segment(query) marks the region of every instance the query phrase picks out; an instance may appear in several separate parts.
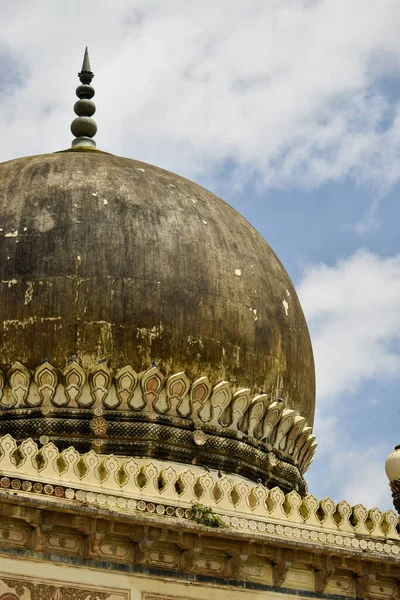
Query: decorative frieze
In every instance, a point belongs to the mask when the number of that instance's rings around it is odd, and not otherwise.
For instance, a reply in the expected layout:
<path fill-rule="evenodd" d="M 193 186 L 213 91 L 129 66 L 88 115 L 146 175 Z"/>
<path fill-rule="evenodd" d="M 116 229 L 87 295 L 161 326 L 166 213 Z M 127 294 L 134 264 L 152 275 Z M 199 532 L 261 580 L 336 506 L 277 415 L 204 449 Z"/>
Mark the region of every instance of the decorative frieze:
<path fill-rule="evenodd" d="M 27 407 L 33 408 L 41 406 L 78 408 L 103 407 L 105 411 L 122 410 L 141 411 L 191 420 L 197 428 L 207 425 L 237 434 L 241 439 L 245 436 L 270 443 L 272 447 L 295 457 L 302 472 L 306 470 L 311 462 L 312 456 L 307 454 L 315 439 L 304 418 L 286 408 L 283 400 L 273 400 L 263 393 L 252 397 L 249 389 L 234 390 L 228 382 L 224 381 L 212 386 L 205 376 L 191 383 L 183 371 L 166 378 L 155 365 L 148 370 L 138 375 L 130 365 L 120 368 L 113 376 L 106 363 L 97 364 L 87 375 L 78 363 L 72 362 L 60 373 L 48 362 L 41 364 L 32 375 L 25 366 L 17 362 L 8 370 L 7 377 L 0 371 L 0 406 L 4 409 L 19 409 L 18 415 L 24 415 L 20 411 Z"/>
<path fill-rule="evenodd" d="M 35 559 L 48 560 L 51 555 L 52 562 L 69 562 L 73 556 L 74 564 L 102 570 L 106 561 L 108 571 L 141 572 L 146 573 L 152 568 L 151 578 L 159 576 L 165 581 L 170 577 L 174 579 L 186 573 L 203 575 L 212 578 L 213 586 L 217 585 L 243 588 L 243 582 L 260 583 L 264 588 L 283 588 L 287 594 L 291 588 L 298 594 L 303 590 L 315 592 L 320 597 L 331 594 L 363 598 L 398 599 L 397 579 L 400 575 L 400 562 L 397 557 L 386 553 L 381 555 L 367 550 L 359 552 L 352 547 L 346 547 L 341 554 L 334 546 L 314 542 L 312 547 L 301 546 L 296 536 L 292 540 L 272 537 L 270 527 L 268 537 L 257 530 L 251 540 L 251 532 L 243 528 L 232 537 L 234 531 L 228 528 L 215 535 L 215 531 L 197 531 L 189 526 L 185 532 L 172 517 L 156 525 L 152 509 L 153 521 L 146 526 L 144 518 L 131 520 L 129 525 L 114 513 L 108 521 L 105 509 L 92 515 L 77 510 L 77 506 L 47 507 L 39 510 L 2 502 L 0 506 L 0 532 L 14 528 L 17 519 L 24 523 L 23 527 L 28 533 L 22 552 L 35 552 Z M 18 542 L 10 535 L 8 546 L 0 546 L 0 554 L 11 553 L 13 548 L 18 548 Z M 181 514 L 176 518 L 183 523 L 185 518 Z"/>
<path fill-rule="evenodd" d="M 0 600 L 87 600 L 91 599 L 102 600 L 129 600 L 130 596 L 130 591 L 106 589 L 100 585 L 96 587 L 71 585 L 70 583 L 65 583 L 43 579 L 39 577 L 33 578 L 11 576 L 6 574 L 0 574 Z"/>
<path fill-rule="evenodd" d="M 277 485 L 287 492 L 294 489 L 304 496 L 307 490 L 303 475 L 311 464 L 317 444 L 311 430 L 304 418 L 286 407 L 284 400 L 271 398 L 262 392 L 253 396 L 248 388 L 234 389 L 227 380 L 212 385 L 205 375 L 192 383 L 183 371 L 165 377 L 154 363 L 146 372 L 138 373 L 128 364 L 113 374 L 105 362 L 97 363 L 87 374 L 77 362 L 71 361 L 61 374 L 49 362 L 44 362 L 32 373 L 21 363 L 15 363 L 6 374 L 0 372 L 0 433 L 9 432 L 19 441 L 31 437 L 38 441 L 37 431 L 63 448 L 71 443 L 80 450 L 96 449 L 121 454 L 162 456 L 170 460 L 203 465 L 229 472 L 237 472 L 254 481 L 261 481 L 271 487 Z"/>
<path fill-rule="evenodd" d="M 65 499 L 122 513 L 148 513 L 163 518 L 191 519 L 191 505 L 197 501 L 215 510 L 221 517 L 227 528 L 290 539 L 302 544 L 323 544 L 339 548 L 397 556 L 399 552 L 400 537 L 397 530 L 398 518 L 392 509 L 384 513 L 375 508 L 368 510 L 360 504 L 352 508 L 345 501 L 335 504 L 329 497 L 319 501 L 311 494 L 302 498 L 294 490 L 286 495 L 278 488 L 268 489 L 262 484 L 255 485 L 241 477 L 227 475 L 197 467 L 138 459 L 99 455 L 93 451 L 81 454 L 71 447 L 61 452 L 50 442 L 39 448 L 33 440 L 26 440 L 19 446 L 10 435 L 0 437 L 0 488 L 27 495 L 44 495 L 59 500 Z"/>

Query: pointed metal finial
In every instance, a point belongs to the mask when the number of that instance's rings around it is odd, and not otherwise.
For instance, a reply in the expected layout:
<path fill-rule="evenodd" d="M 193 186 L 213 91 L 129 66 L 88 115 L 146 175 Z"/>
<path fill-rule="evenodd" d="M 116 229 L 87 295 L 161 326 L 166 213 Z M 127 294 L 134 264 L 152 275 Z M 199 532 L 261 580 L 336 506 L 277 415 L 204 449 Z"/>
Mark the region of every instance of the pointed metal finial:
<path fill-rule="evenodd" d="M 86 45 L 84 56 L 82 67 L 82 72 L 89 72 L 91 73 L 90 61 L 89 59 L 88 48 Z"/>
<path fill-rule="evenodd" d="M 76 90 L 76 94 L 79 99 L 74 106 L 74 110 L 78 117 L 71 123 L 71 132 L 76 136 L 72 143 L 72 147 L 82 146 L 95 148 L 96 144 L 92 138 L 93 138 L 97 131 L 97 126 L 92 117 L 96 110 L 95 104 L 91 99 L 95 93 L 94 88 L 90 85 L 94 75 L 91 70 L 89 56 L 87 47 L 86 47 L 81 71 L 78 75 L 81 83 Z"/>

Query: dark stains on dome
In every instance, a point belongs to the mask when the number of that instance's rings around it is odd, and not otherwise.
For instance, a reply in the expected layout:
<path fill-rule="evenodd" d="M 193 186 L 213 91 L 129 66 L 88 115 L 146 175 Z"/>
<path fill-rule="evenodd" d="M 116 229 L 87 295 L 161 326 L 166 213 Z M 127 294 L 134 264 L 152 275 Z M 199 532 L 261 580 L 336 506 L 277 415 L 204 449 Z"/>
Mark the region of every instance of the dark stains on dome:
<path fill-rule="evenodd" d="M 154 360 L 165 373 L 185 370 L 192 379 L 205 374 L 215 381 L 226 379 L 240 386 L 286 398 L 288 405 L 313 423 L 315 396 L 314 362 L 307 326 L 296 293 L 286 272 L 269 246 L 248 222 L 226 203 L 201 187 L 176 175 L 144 163 L 95 152 L 68 152 L 20 159 L 0 164 L 0 304 L 1 366 L 6 368 L 17 359 L 33 369 L 46 357 L 62 370 L 70 356 L 76 355 L 86 368 L 105 356 L 112 369 L 131 363 L 137 371 L 145 370 Z"/>

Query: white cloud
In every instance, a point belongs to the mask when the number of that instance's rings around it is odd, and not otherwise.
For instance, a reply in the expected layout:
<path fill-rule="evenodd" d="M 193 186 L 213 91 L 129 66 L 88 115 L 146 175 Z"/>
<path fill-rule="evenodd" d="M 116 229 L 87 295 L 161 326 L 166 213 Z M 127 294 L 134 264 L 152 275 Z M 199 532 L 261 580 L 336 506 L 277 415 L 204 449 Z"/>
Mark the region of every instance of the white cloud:
<path fill-rule="evenodd" d="M 319 446 L 314 468 L 310 473 L 309 479 L 311 488 L 331 490 L 337 501 L 343 498 L 353 504 L 360 502 L 369 507 L 376 504 L 383 508 L 390 508 L 390 495 L 384 469 L 385 458 L 391 450 L 387 436 L 383 434 L 386 424 L 378 419 L 368 424 L 366 437 L 361 442 L 357 430 L 364 406 L 374 407 L 378 402 L 368 393 L 368 383 L 375 381 L 381 382 L 398 381 L 400 373 L 400 256 L 380 257 L 366 250 L 361 250 L 331 266 L 325 264 L 311 265 L 306 271 L 298 291 L 310 328 L 315 357 L 317 378 L 317 414 L 314 428 Z M 353 407 L 352 419 L 343 419 L 344 409 L 350 401 Z M 366 394 L 359 406 L 355 405 L 356 392 L 362 389 Z"/>
<path fill-rule="evenodd" d="M 116 0 L 112 3 L 92 0 L 62 2 L 21 0 L 2 4 L 0 27 L 0 159 L 61 149 L 70 146 L 69 125 L 73 117 L 74 90 L 85 44 L 89 45 L 95 78 L 99 148 L 138 158 L 211 183 L 214 174 L 223 164 L 233 166 L 232 184 L 243 185 L 251 179 L 262 186 L 317 186 L 328 181 L 346 178 L 371 185 L 378 200 L 399 179 L 400 123 L 400 102 L 391 98 L 381 80 L 400 77 L 400 3 L 396 0 L 249 0 L 245 2 L 233 0 Z M 320 444 L 317 455 L 328 461 L 324 471 L 339 491 L 357 498 L 365 474 L 350 435 L 339 438 L 332 403 L 351 394 L 370 379 L 396 378 L 399 372 L 400 284 L 400 257 L 383 259 L 364 251 L 334 265 L 309 267 L 299 291 L 311 325 L 316 359 L 320 413 L 316 428 Z M 344 452 L 333 454 L 339 463 L 325 457 L 335 444 L 348 448 L 355 466 L 351 468 Z M 380 454 L 369 454 L 371 476 L 378 485 Z M 367 230 L 375 220 L 374 204 L 358 229 Z M 354 487 L 346 486 L 353 476 Z"/>
<path fill-rule="evenodd" d="M 335 407 L 318 407 L 313 431 L 317 436 L 318 447 L 315 459 L 311 469 L 307 474 L 307 480 L 310 492 L 320 498 L 329 495 L 336 503 L 344 499 L 353 506 L 360 503 L 369 509 L 376 506 L 382 510 L 393 509 L 389 485 L 385 472 L 384 466 L 386 458 L 392 449 L 386 437 L 381 433 L 385 428 L 385 423 L 380 423 L 376 419 L 368 429 L 368 434 L 362 441 L 355 435 L 359 424 L 357 419 L 344 421 L 337 417 Z M 347 395 L 336 399 L 337 403 L 344 403 L 350 401 Z"/>
<path fill-rule="evenodd" d="M 106 150 L 151 161 L 192 177 L 212 175 L 214 169 L 228 162 L 236 166 L 234 180 L 243 183 L 256 175 L 261 185 L 315 185 L 347 176 L 385 189 L 399 178 L 400 104 L 392 103 L 376 83 L 384 76 L 399 76 L 400 50 L 398 39 L 400 8 L 397 0 L 371 0 L 298 0 L 250 0 L 245 3 L 228 0 L 213 1 L 163 0 L 117 0 L 111 4 L 91 1 L 61 3 L 39 0 L 35 3 L 21 1 L 3 6 L 0 27 L 1 50 L 20 62 L 24 86 L 13 88 L 8 76 L 6 95 L 0 97 L 1 159 L 69 146 L 75 76 L 86 42 L 90 46 L 97 90 L 99 145 Z"/>
<path fill-rule="evenodd" d="M 323 264 L 310 266 L 306 272 L 298 290 L 311 331 L 316 363 L 318 397 L 320 402 L 329 402 L 341 395 L 354 393 L 361 384 L 369 380 L 383 380 L 400 377 L 400 351 L 397 345 L 400 340 L 400 256 L 385 258 L 381 258 L 365 250 L 360 250 L 349 258 L 339 261 L 334 267 Z"/>
<path fill-rule="evenodd" d="M 355 502 L 363 504 L 369 509 L 376 506 L 382 510 L 386 510 L 393 509 L 392 502 L 390 497 L 389 486 L 384 467 L 385 453 L 384 456 L 374 449 L 365 451 L 362 447 L 358 447 L 346 452 L 340 453 L 339 458 L 341 461 L 341 470 L 337 474 L 340 478 L 340 472 L 343 472 L 343 465 L 347 461 L 350 465 L 348 472 L 348 480 L 343 482 L 343 477 L 342 480 L 341 493 L 343 498 L 351 502 L 354 506 Z"/>

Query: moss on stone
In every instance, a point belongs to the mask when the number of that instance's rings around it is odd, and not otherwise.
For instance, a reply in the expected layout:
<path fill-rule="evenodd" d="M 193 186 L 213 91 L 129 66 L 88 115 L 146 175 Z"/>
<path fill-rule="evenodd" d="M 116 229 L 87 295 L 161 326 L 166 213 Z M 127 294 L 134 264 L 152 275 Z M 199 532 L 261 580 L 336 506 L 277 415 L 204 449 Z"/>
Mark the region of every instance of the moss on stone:
<path fill-rule="evenodd" d="M 219 516 L 209 507 L 207 507 L 199 503 L 193 503 L 192 508 L 192 520 L 199 524 L 215 528 L 224 528 L 225 524 Z"/>

